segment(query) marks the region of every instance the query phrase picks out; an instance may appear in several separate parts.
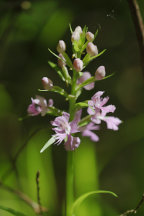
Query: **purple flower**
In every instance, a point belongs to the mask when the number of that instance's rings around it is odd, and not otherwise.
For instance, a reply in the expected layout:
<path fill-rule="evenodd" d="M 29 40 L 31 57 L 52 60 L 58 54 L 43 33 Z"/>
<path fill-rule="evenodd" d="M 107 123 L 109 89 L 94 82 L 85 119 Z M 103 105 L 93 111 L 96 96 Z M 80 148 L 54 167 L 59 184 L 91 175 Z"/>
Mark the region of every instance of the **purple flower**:
<path fill-rule="evenodd" d="M 83 72 L 83 74 L 78 80 L 77 84 L 80 84 L 87 80 L 87 79 L 91 78 L 91 74 L 88 72 Z M 83 87 L 87 90 L 90 90 L 94 88 L 94 82 L 91 83 Z"/>
<path fill-rule="evenodd" d="M 118 130 L 118 126 L 121 122 L 121 120 L 119 118 L 111 116 L 106 116 L 106 114 L 111 112 L 112 114 L 115 110 L 117 108 L 113 105 L 103 106 L 108 102 L 109 98 L 109 97 L 102 98 L 101 96 L 102 96 L 104 92 L 103 91 L 99 91 L 94 95 L 88 103 L 89 106 L 87 112 L 88 110 L 88 114 L 92 116 L 91 118 L 92 122 L 97 123 L 95 124 L 100 124 L 102 120 L 106 122 L 107 126 L 108 129 L 117 130 Z"/>
<path fill-rule="evenodd" d="M 74 137 L 70 135 L 69 134 L 67 141 L 68 142 L 65 142 L 64 146 L 65 144 L 65 149 L 68 151 L 72 151 L 79 147 L 80 143 L 80 138 L 78 137 Z"/>
<path fill-rule="evenodd" d="M 27 111 L 30 116 L 36 116 L 40 114 L 41 114 L 41 116 L 47 115 L 46 114 L 48 110 L 48 106 L 49 107 L 53 106 L 53 100 L 51 99 L 49 99 L 48 105 L 46 99 L 40 96 L 36 96 L 36 98 L 35 99 L 31 98 L 32 102 L 28 107 Z"/>
<path fill-rule="evenodd" d="M 99 130 L 99 126 L 94 124 L 95 123 L 90 122 L 92 123 L 90 123 L 87 125 L 79 128 L 82 133 L 82 136 L 86 136 L 90 137 L 91 140 L 95 142 L 99 141 L 99 137 L 93 132 L 91 131 L 94 130 Z"/>
<path fill-rule="evenodd" d="M 73 134 L 79 132 L 78 127 L 78 123 L 80 119 L 81 114 L 81 110 L 77 112 L 76 112 L 74 120 L 71 122 L 69 122 L 69 117 L 70 117 L 69 113 L 63 112 L 63 115 L 55 118 L 55 120 L 51 122 L 52 126 L 54 126 L 56 127 L 52 129 L 55 131 L 56 135 L 54 135 L 55 139 L 56 139 L 56 143 L 59 144 L 64 140 L 65 140 L 65 146 L 66 150 L 71 150 L 71 151 L 75 149 L 79 146 L 80 142 L 80 139 L 78 137 L 74 137 L 70 134 Z"/>

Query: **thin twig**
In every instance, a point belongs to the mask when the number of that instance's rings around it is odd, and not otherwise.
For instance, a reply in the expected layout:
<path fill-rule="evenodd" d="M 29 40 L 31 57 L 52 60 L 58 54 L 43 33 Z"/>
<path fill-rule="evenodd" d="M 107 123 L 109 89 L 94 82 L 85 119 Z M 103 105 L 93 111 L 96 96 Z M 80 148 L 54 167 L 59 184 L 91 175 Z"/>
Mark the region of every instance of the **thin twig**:
<path fill-rule="evenodd" d="M 23 201 L 33 209 L 35 213 L 40 214 L 40 211 L 39 204 L 38 204 L 32 200 L 25 194 L 18 190 L 14 189 L 9 186 L 5 185 L 2 181 L 0 181 L 0 185 L 1 187 L 9 192 L 13 193 L 14 194 L 20 199 Z M 41 207 L 41 212 L 46 212 L 48 211 L 47 208 L 43 207 Z"/>
<path fill-rule="evenodd" d="M 135 209 L 129 210 L 119 216 L 126 216 L 132 214 L 136 214 L 137 212 L 144 202 L 144 194 L 143 194 L 141 199 Z"/>
<path fill-rule="evenodd" d="M 136 1 L 138 0 L 128 0 L 129 5 L 131 13 L 135 27 L 137 37 L 140 51 L 141 58 L 141 62 L 143 71 L 144 74 L 144 23 L 141 13 L 138 2 Z"/>
<path fill-rule="evenodd" d="M 41 205 L 40 192 L 40 187 L 39 183 L 40 179 L 40 171 L 37 171 L 36 175 L 36 179 L 37 193 L 37 201 L 39 205 L 39 212 L 40 216 L 42 216 L 42 210 Z"/>

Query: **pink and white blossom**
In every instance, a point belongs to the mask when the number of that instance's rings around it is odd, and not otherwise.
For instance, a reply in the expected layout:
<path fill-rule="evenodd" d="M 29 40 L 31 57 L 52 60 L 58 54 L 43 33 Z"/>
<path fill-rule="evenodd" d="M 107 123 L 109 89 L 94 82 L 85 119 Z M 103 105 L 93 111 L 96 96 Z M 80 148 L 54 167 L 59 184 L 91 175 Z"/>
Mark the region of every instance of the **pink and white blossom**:
<path fill-rule="evenodd" d="M 48 110 L 48 106 L 49 107 L 53 106 L 53 100 L 51 99 L 49 99 L 48 104 L 46 100 L 46 99 L 40 96 L 36 96 L 36 98 L 35 99 L 31 98 L 32 102 L 28 107 L 27 111 L 30 116 L 36 116 L 40 114 L 41 114 L 41 116 L 47 115 L 46 114 Z"/>
<path fill-rule="evenodd" d="M 56 142 L 56 144 L 60 144 L 63 141 L 65 141 L 65 146 L 66 150 L 71 150 L 71 151 L 78 147 L 80 143 L 80 139 L 77 137 L 73 137 L 72 134 L 79 132 L 78 125 L 79 119 L 80 121 L 81 111 L 78 111 L 75 115 L 74 121 L 70 122 L 69 121 L 70 116 L 69 113 L 63 112 L 62 116 L 56 117 L 54 121 L 51 122 L 52 126 L 54 126 L 53 130 L 54 130 L 56 134 L 54 135 Z"/>
<path fill-rule="evenodd" d="M 99 141 L 99 137 L 92 131 L 98 130 L 101 128 L 97 125 L 96 125 L 92 122 L 91 122 L 85 126 L 79 128 L 79 129 L 82 133 L 82 136 L 86 136 L 90 138 L 91 140 L 95 142 Z"/>
<path fill-rule="evenodd" d="M 88 103 L 89 106 L 87 111 L 90 116 L 91 114 L 91 119 L 95 124 L 99 124 L 102 122 L 100 121 L 105 121 L 107 125 L 107 128 L 110 129 L 114 130 L 118 130 L 118 127 L 121 122 L 121 120 L 119 118 L 111 116 L 107 116 L 107 113 L 113 113 L 115 111 L 116 107 L 113 105 L 111 105 L 103 106 L 108 102 L 109 98 L 109 97 L 102 98 L 101 96 L 102 96 L 104 92 L 103 91 L 99 91 L 94 95 Z"/>

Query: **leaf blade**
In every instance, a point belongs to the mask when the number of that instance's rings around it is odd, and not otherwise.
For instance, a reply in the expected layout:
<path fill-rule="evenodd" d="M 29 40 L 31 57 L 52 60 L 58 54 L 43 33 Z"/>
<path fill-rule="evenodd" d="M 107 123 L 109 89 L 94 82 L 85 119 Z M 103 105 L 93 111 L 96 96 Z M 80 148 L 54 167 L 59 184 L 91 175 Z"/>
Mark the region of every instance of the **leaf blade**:
<path fill-rule="evenodd" d="M 26 215 L 20 212 L 16 211 L 13 209 L 6 207 L 0 205 L 0 209 L 10 213 L 11 214 L 15 216 L 26 216 Z"/>
<path fill-rule="evenodd" d="M 77 198 L 73 204 L 72 209 L 72 214 L 76 208 L 86 199 L 90 196 L 92 195 L 99 194 L 110 194 L 114 196 L 115 197 L 116 197 L 118 196 L 114 193 L 110 191 L 98 190 L 96 191 L 92 191 L 84 194 Z"/>

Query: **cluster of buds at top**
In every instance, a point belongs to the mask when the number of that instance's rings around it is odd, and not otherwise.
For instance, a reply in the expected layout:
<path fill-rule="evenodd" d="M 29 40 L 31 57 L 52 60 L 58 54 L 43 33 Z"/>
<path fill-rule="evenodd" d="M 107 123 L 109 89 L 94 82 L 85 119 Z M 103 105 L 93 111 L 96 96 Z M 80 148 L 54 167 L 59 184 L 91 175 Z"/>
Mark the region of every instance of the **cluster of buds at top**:
<path fill-rule="evenodd" d="M 89 71 L 85 71 L 86 66 L 93 60 L 102 55 L 105 51 L 98 53 L 98 48 L 94 43 L 97 33 L 93 34 L 92 32 L 88 31 L 87 27 L 82 28 L 78 25 L 73 32 L 71 28 L 71 39 L 72 43 L 73 55 L 74 59 L 71 59 L 66 52 L 66 44 L 63 40 L 59 40 L 57 47 L 58 54 L 54 53 L 50 50 L 49 50 L 53 55 L 57 57 L 57 64 L 49 61 L 49 65 L 57 72 L 60 77 L 66 84 L 66 86 L 71 85 L 71 92 L 68 93 L 66 90 L 58 86 L 55 86 L 52 80 L 47 77 L 43 77 L 42 80 L 43 90 L 39 91 L 52 91 L 64 96 L 69 103 L 69 110 L 68 112 L 60 110 L 55 107 L 52 99 L 47 100 L 41 96 L 37 96 L 32 101 L 28 108 L 28 114 L 32 116 L 40 115 L 43 116 L 49 114 L 56 116 L 56 118 L 51 123 L 52 129 L 55 133 L 42 149 L 41 152 L 42 152 L 53 143 L 61 144 L 64 141 L 65 150 L 72 151 L 79 147 L 81 141 L 79 135 L 81 132 L 82 136 L 88 136 L 91 140 L 96 142 L 100 139 L 95 133 L 95 131 L 100 129 L 101 122 L 105 122 L 108 129 L 117 130 L 119 125 L 122 122 L 119 118 L 109 115 L 109 113 L 114 113 L 116 107 L 113 105 L 106 105 L 110 97 L 103 97 L 104 92 L 100 91 L 96 92 L 90 99 L 80 102 L 77 102 L 78 97 L 79 97 L 84 89 L 89 91 L 95 87 L 95 82 L 108 78 L 110 75 L 106 77 L 106 73 L 105 66 L 100 66 L 96 67 L 95 72 L 91 73 Z M 85 107 L 87 110 L 87 116 L 82 118 L 82 111 Z"/>

